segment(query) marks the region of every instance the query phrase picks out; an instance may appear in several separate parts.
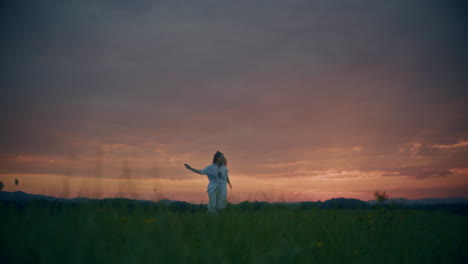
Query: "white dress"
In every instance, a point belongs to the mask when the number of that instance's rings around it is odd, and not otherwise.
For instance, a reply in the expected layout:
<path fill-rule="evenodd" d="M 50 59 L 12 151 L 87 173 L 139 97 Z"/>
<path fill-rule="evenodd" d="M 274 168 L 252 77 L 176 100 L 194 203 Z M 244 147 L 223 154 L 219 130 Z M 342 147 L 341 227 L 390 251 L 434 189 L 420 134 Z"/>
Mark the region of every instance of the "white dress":
<path fill-rule="evenodd" d="M 205 168 L 201 170 L 202 175 L 207 175 L 209 182 L 207 187 L 207 191 L 209 196 L 208 210 L 211 212 L 222 209 L 226 206 L 227 187 L 228 171 L 229 171 L 227 167 L 222 164 L 219 168 L 216 163 L 212 163 L 214 164 L 209 165 Z M 221 173 L 219 178 L 218 172 Z"/>

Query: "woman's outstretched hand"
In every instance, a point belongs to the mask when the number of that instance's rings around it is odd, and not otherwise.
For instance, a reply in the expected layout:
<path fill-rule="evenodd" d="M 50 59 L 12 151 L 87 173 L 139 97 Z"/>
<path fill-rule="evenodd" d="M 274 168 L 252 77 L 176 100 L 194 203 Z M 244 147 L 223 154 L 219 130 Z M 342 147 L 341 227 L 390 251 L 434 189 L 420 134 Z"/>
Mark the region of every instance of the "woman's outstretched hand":
<path fill-rule="evenodd" d="M 202 170 L 195 169 L 190 166 L 191 165 L 185 164 L 184 163 L 185 168 L 192 171 L 193 172 L 197 173 L 198 174 L 205 175 L 200 171 Z"/>

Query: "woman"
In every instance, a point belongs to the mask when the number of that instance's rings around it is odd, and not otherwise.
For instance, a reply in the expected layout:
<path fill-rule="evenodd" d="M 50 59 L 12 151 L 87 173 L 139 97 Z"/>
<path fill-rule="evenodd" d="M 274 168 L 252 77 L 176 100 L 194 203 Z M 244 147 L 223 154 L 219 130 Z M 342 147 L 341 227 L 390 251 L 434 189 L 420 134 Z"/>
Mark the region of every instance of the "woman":
<path fill-rule="evenodd" d="M 226 186 L 227 182 L 232 189 L 228 174 L 227 163 L 223 153 L 217 151 L 213 158 L 213 163 L 202 170 L 198 170 L 193 168 L 187 164 L 184 164 L 186 168 L 196 173 L 203 175 L 207 175 L 209 182 L 207 190 L 209 197 L 208 210 L 212 213 L 216 213 L 221 209 L 225 208 L 226 204 L 227 189 Z"/>

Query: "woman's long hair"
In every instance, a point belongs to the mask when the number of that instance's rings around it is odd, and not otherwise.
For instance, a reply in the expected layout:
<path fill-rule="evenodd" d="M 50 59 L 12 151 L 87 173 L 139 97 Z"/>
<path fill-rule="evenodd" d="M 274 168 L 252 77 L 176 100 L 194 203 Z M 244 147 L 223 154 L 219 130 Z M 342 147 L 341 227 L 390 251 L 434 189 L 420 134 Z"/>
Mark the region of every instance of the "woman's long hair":
<path fill-rule="evenodd" d="M 218 151 L 214 154 L 213 160 L 212 164 L 213 162 L 213 164 L 216 163 L 219 156 L 224 155 L 224 154 Z M 224 160 L 223 165 L 227 167 L 227 161 L 225 157 L 225 162 Z"/>
<path fill-rule="evenodd" d="M 213 161 L 212 163 L 216 163 L 219 156 L 223 155 L 223 153 L 222 153 L 218 151 L 214 154 Z"/>

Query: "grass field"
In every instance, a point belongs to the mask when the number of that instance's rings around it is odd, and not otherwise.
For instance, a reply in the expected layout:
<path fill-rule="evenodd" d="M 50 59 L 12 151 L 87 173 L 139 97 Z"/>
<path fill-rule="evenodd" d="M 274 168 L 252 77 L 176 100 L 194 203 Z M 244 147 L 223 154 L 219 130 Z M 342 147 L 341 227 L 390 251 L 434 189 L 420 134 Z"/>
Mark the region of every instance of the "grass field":
<path fill-rule="evenodd" d="M 339 209 L 302 209 L 291 206 L 269 206 L 265 208 L 230 206 L 219 215 L 208 215 L 204 207 L 177 208 L 160 204 L 141 204 L 129 201 L 114 200 L 74 204 L 55 202 L 33 202 L 25 206 L 3 203 L 0 208 L 1 243 L 0 263 L 207 263 L 466 263 L 468 228 L 467 216 L 452 214 L 448 212 L 381 208 L 345 210 Z"/>

